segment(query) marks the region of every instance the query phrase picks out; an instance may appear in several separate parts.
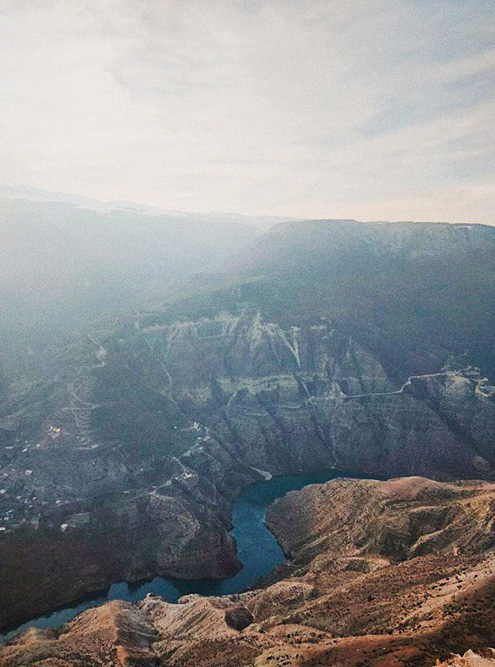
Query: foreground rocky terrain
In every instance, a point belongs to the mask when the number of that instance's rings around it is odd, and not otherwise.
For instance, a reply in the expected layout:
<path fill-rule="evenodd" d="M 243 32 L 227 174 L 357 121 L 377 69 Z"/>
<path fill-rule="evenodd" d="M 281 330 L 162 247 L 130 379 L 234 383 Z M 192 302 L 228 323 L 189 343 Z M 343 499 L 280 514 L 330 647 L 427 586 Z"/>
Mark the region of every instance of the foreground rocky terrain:
<path fill-rule="evenodd" d="M 291 560 L 268 585 L 239 595 L 220 598 L 185 597 L 173 605 L 151 595 L 135 606 L 117 601 L 86 612 L 58 630 L 31 630 L 6 645 L 0 652 L 0 664 L 10 667 L 25 665 L 197 665 L 203 667 L 229 665 L 437 665 L 480 665 L 493 663 L 495 586 L 494 528 L 495 484 L 488 482 L 436 482 L 419 476 L 380 481 L 339 479 L 291 493 L 275 503 L 267 519 Z"/>
<path fill-rule="evenodd" d="M 9 380 L 0 409 L 0 627 L 11 626 L 122 580 L 134 581 L 159 575 L 192 578 L 227 578 L 240 568 L 230 531 L 232 502 L 242 488 L 269 475 L 334 469 L 369 477 L 420 475 L 441 479 L 495 479 L 494 322 L 495 230 L 478 225 L 369 224 L 343 221 L 281 224 L 217 271 L 198 276 L 180 289 L 169 305 L 99 326 L 70 348 L 59 350 L 49 373 Z"/>

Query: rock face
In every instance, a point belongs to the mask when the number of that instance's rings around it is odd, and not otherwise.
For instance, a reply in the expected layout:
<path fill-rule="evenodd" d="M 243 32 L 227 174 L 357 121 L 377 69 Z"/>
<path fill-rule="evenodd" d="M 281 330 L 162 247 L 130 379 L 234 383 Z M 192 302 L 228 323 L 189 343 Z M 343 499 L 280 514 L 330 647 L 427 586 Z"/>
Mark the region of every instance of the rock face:
<path fill-rule="evenodd" d="M 231 576 L 240 566 L 229 534 L 231 501 L 244 485 L 261 478 L 259 470 L 275 474 L 306 472 L 331 468 L 378 477 L 418 474 L 447 479 L 495 477 L 495 390 L 478 371 L 441 371 L 394 382 L 374 354 L 331 328 L 328 323 L 284 329 L 277 323 L 264 322 L 259 312 L 246 308 L 239 316 L 225 315 L 199 322 L 136 328 L 132 336 L 105 341 L 105 363 L 88 363 L 82 379 L 67 374 L 42 421 L 27 421 L 22 406 L 3 420 L 15 435 L 13 449 L 5 451 L 1 478 L 6 492 L 0 497 L 9 529 L 0 541 L 0 610 L 0 624 L 23 620 L 121 579 L 134 580 L 159 574 L 190 578 Z M 31 601 L 29 588 L 39 590 L 39 597 Z M 25 520 L 37 523 L 14 530 Z"/>
<path fill-rule="evenodd" d="M 108 508 L 91 512 L 89 522 L 81 526 L 65 524 L 68 528 L 19 529 L 7 534 L 1 543 L 0 577 L 2 581 L 0 620 L 4 625 L 35 616 L 79 598 L 87 592 L 103 590 L 115 581 L 135 581 L 153 577 L 161 573 L 182 578 L 218 578 L 235 574 L 241 567 L 236 554 L 235 544 L 228 532 L 230 526 L 229 505 L 219 494 L 202 484 L 190 474 L 188 496 L 180 486 L 144 493 L 141 497 L 112 503 Z"/>
<path fill-rule="evenodd" d="M 29 631 L 0 650 L 0 664 L 8 667 L 40 664 L 41 660 L 52 660 L 49 664 L 104 664 L 127 665 L 131 664 L 211 667 L 280 665 L 293 666 L 337 665 L 435 665 L 438 659 L 454 665 L 490 664 L 495 637 L 492 621 L 495 601 L 495 571 L 493 518 L 495 507 L 495 484 L 486 482 L 442 483 L 417 476 L 384 482 L 342 479 L 290 493 L 271 507 L 269 523 L 292 560 L 291 575 L 261 589 L 222 598 L 183 597 L 176 605 L 150 595 L 135 607 L 116 602 L 85 612 L 58 631 Z"/>
<path fill-rule="evenodd" d="M 246 310 L 238 317 L 221 316 L 213 320 L 140 330 L 139 339 L 147 366 L 160 359 L 162 380 L 171 384 L 170 391 L 177 405 L 209 430 L 188 456 L 190 460 L 204 459 L 205 470 L 213 453 L 216 460 L 229 456 L 255 467 L 277 473 L 332 467 L 384 476 L 416 473 L 447 477 L 476 477 L 493 474 L 494 454 L 491 434 L 495 425 L 494 392 L 488 381 L 475 372 L 458 373 L 444 372 L 410 377 L 399 383 L 394 382 L 375 355 L 335 330 L 328 324 L 283 329 L 277 324 L 263 321 L 259 312 Z"/>
<path fill-rule="evenodd" d="M 231 503 L 242 487 L 267 475 L 335 469 L 380 478 L 403 475 L 425 475 L 438 479 L 495 478 L 495 405 L 493 341 L 495 316 L 495 230 L 481 226 L 359 224 L 346 221 L 283 225 L 243 252 L 220 272 L 202 276 L 201 290 L 193 279 L 170 306 L 105 325 L 58 355 L 54 370 L 37 379 L 23 378 L 3 389 L 0 414 L 0 628 L 32 617 L 117 581 L 164 575 L 192 578 L 229 576 L 240 567 L 229 535 Z"/>

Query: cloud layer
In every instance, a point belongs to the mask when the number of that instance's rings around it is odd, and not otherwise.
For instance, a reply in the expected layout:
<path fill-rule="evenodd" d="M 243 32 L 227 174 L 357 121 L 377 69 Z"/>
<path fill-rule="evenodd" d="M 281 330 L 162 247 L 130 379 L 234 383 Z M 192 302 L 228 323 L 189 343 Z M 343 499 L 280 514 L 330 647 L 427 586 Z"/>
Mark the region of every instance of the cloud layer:
<path fill-rule="evenodd" d="M 0 69 L 1 75 L 0 182 L 73 192 L 101 199 L 128 199 L 172 209 L 318 217 L 353 217 L 363 219 L 409 219 L 495 222 L 495 7 L 492 0 L 155 0 L 0 0 Z"/>

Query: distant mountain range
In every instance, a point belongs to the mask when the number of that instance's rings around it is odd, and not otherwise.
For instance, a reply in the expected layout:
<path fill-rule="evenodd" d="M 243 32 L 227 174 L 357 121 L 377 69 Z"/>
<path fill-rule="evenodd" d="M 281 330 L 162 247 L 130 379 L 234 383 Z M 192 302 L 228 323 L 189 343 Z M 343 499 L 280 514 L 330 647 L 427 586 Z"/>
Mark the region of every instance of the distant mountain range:
<path fill-rule="evenodd" d="M 53 192 L 26 186 L 12 186 L 0 185 L 0 198 L 23 200 L 35 202 L 68 203 L 80 208 L 103 212 L 120 211 L 139 213 L 150 216 L 192 219 L 206 219 L 236 222 L 262 230 L 266 230 L 275 223 L 291 220 L 287 217 L 253 216 L 244 215 L 233 213 L 195 213 L 164 209 L 131 201 L 120 200 L 105 202 L 82 196 L 67 193 Z"/>
<path fill-rule="evenodd" d="M 279 219 L 224 214 L 207 215 L 168 211 L 129 202 L 102 202 L 74 195 L 49 192 L 32 188 L 2 186 L 0 190 L 0 300 L 1 304 L 0 340 L 3 345 L 0 364 L 18 361 L 27 348 L 47 347 L 53 337 L 57 339 L 103 315 L 109 317 L 123 309 L 128 310 L 149 302 L 160 302 L 169 286 L 197 270 L 220 261 Z"/>

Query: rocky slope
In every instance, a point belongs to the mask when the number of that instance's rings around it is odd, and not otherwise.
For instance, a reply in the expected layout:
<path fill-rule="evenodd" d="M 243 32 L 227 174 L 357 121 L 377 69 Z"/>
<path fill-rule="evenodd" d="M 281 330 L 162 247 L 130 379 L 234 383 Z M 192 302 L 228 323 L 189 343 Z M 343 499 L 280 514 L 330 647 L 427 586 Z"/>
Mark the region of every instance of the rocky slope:
<path fill-rule="evenodd" d="M 104 341 L 104 355 L 95 345 L 82 378 L 71 374 L 61 377 L 39 417 L 21 403 L 0 423 L 12 439 L 4 452 L 0 476 L 5 534 L 0 541 L 1 564 L 0 623 L 19 621 L 122 579 L 134 580 L 159 574 L 191 578 L 229 576 L 239 567 L 229 534 L 231 500 L 245 484 L 261 478 L 260 470 L 274 474 L 302 472 L 333 468 L 374 476 L 421 474 L 446 478 L 495 476 L 495 452 L 491 435 L 495 428 L 495 389 L 477 371 L 445 372 L 409 378 L 397 385 L 372 353 L 323 324 L 285 330 L 248 309 L 239 315 L 160 327 L 138 327 L 133 335 Z M 38 591 L 32 600 L 29 589 Z"/>
<path fill-rule="evenodd" d="M 321 222 L 280 226 L 223 268 L 224 273 L 204 275 L 201 287 L 189 285 L 179 300 L 157 312 L 141 312 L 121 322 L 103 325 L 72 348 L 59 352 L 53 374 L 34 381 L 24 378 L 6 388 L 0 411 L 0 627 L 27 619 L 120 579 L 133 580 L 158 574 L 193 578 L 229 576 L 239 567 L 229 531 L 231 503 L 242 487 L 266 474 L 307 472 L 334 468 L 367 476 L 424 475 L 440 479 L 495 478 L 495 407 L 492 366 L 495 307 L 495 230 L 480 226 L 402 225 Z"/>
<path fill-rule="evenodd" d="M 363 480 L 337 480 L 289 494 L 274 505 L 268 520 L 292 560 L 290 571 L 265 588 L 223 598 L 188 596 L 173 605 L 151 595 L 135 607 L 118 601 L 84 613 L 57 631 L 29 631 L 0 650 L 0 664 L 9 667 L 40 664 L 67 665 L 174 665 L 178 666 L 277 665 L 295 666 L 332 665 L 435 665 L 438 660 L 461 665 L 490 664 L 495 636 L 491 620 L 494 612 L 495 569 L 493 520 L 495 505 L 495 484 L 486 482 L 442 483 L 414 476 L 382 482 Z"/>
<path fill-rule="evenodd" d="M 306 221 L 280 224 L 258 238 L 215 272 L 205 272 L 189 282 L 190 298 L 185 289 L 183 299 L 170 311 L 172 315 L 189 313 L 192 319 L 210 315 L 215 307 L 233 308 L 240 299 L 258 304 L 267 320 L 276 321 L 286 326 L 317 322 L 322 315 L 366 348 L 373 350 L 394 377 L 432 372 L 450 355 L 465 355 L 493 378 L 495 374 L 495 228 L 481 225 L 461 225 L 418 223 L 362 223 L 342 219 L 338 221 Z"/>

